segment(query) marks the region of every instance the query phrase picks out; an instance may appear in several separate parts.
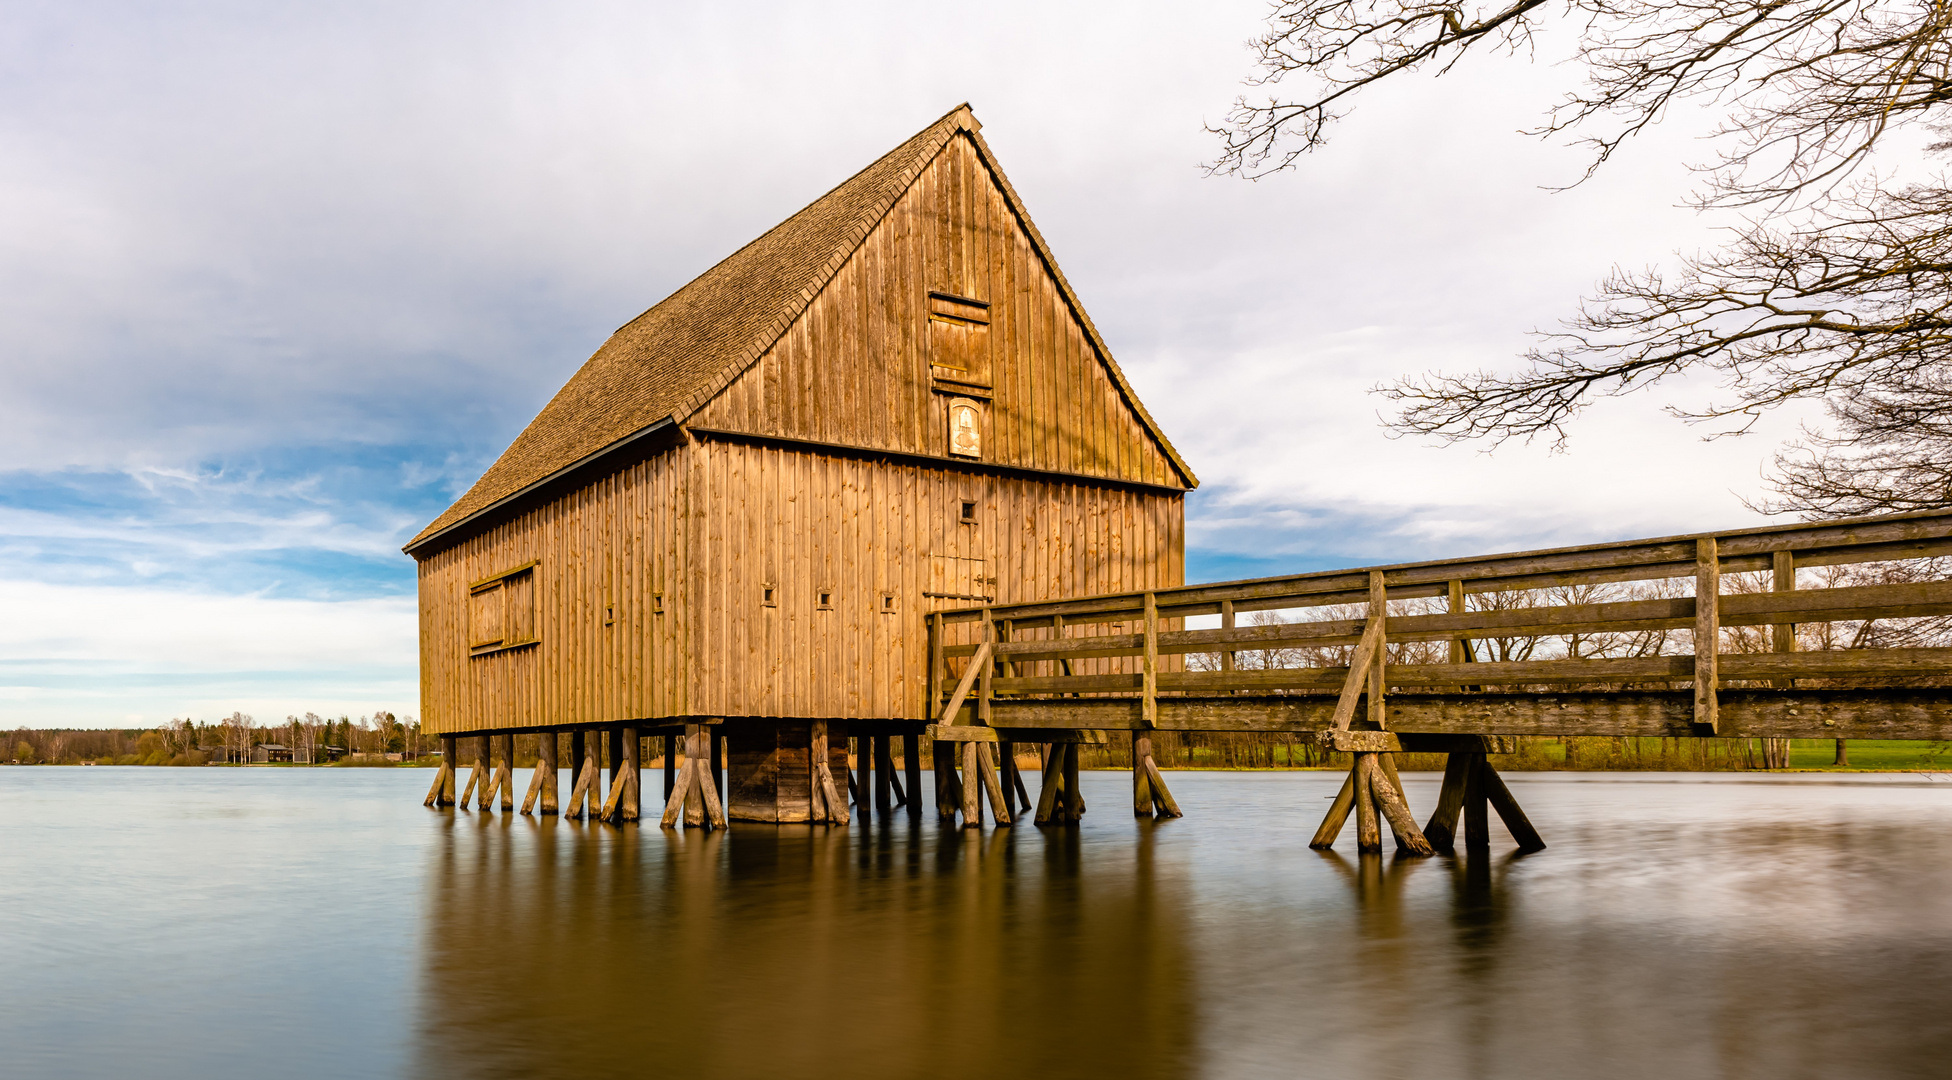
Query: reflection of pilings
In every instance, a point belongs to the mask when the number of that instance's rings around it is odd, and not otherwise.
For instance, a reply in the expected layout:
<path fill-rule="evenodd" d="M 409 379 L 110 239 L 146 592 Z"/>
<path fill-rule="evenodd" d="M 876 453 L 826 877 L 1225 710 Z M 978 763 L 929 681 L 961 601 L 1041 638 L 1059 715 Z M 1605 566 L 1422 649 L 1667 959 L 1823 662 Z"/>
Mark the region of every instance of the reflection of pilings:
<path fill-rule="evenodd" d="M 734 832 L 592 829 L 552 818 L 523 822 L 491 816 L 452 834 L 430 861 L 417 1052 L 418 1072 L 430 1075 L 827 1075 L 840 1060 L 861 1077 L 1022 1073 L 1027 1056 L 1070 1046 L 1070 1062 L 1046 1062 L 1045 1072 L 1088 1071 L 1136 1077 L 1185 1074 L 1198 1020 L 1185 902 L 1148 840 L 1096 854 L 1087 870 L 1077 831 L 845 830 L 795 824 Z M 1119 1038 L 1076 1046 L 1077 1030 L 1117 1031 Z M 616 1032 L 645 1030 L 647 1036 L 619 1041 Z"/>

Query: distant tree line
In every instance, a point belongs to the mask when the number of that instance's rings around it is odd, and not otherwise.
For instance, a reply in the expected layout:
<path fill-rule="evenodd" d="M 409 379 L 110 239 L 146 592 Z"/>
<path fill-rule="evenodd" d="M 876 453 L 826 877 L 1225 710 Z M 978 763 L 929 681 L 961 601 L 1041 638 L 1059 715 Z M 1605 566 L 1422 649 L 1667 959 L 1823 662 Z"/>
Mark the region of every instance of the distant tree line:
<path fill-rule="evenodd" d="M 183 766 L 250 762 L 272 746 L 287 752 L 296 763 L 320 764 L 390 760 L 389 754 L 410 761 L 437 749 L 437 741 L 423 736 L 416 719 L 379 708 L 356 719 L 346 714 L 334 720 L 312 712 L 288 716 L 283 723 L 258 724 L 252 716 L 238 711 L 210 722 L 178 717 L 154 728 L 71 729 L 18 727 L 6 742 L 5 760 L 12 764 Z"/>

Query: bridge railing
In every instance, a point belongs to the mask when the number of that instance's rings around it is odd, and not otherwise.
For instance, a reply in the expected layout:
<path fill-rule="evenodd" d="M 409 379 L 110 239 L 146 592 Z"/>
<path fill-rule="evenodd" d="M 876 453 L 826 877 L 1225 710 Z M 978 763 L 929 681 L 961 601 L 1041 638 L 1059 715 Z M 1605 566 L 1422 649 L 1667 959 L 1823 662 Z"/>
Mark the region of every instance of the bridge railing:
<path fill-rule="evenodd" d="M 1333 727 L 1347 729 L 1360 709 L 1379 725 L 1387 691 L 1456 692 L 1486 687 L 1692 685 L 1696 723 L 1715 730 L 1718 689 L 1732 685 L 1790 686 L 1798 678 L 1878 680 L 1880 684 L 1952 676 L 1952 650 L 1918 633 L 1903 647 L 1849 647 L 1797 652 L 1797 625 L 1915 620 L 1952 615 L 1952 583 L 1934 560 L 1952 555 L 1952 513 L 1928 512 L 1673 537 L 954 610 L 930 615 L 929 701 L 940 723 L 988 723 L 990 704 L 998 699 L 1137 697 L 1147 727 L 1162 696 L 1336 694 Z M 1797 570 L 1887 564 L 1873 581 L 1798 588 Z M 1760 651 L 1728 652 L 1732 628 L 1772 627 Z M 1252 614 L 1305 610 L 1327 617 L 1255 622 Z M 1595 639 L 1629 655 L 1591 656 Z M 1649 595 L 1606 598 L 1624 584 Z M 1186 620 L 1216 617 L 1217 627 L 1187 628 Z M 1877 644 L 1877 637 L 1860 633 L 1845 645 Z M 1535 647 L 1540 638 L 1561 642 L 1559 651 Z M 1504 644 L 1530 642 L 1517 656 Z"/>

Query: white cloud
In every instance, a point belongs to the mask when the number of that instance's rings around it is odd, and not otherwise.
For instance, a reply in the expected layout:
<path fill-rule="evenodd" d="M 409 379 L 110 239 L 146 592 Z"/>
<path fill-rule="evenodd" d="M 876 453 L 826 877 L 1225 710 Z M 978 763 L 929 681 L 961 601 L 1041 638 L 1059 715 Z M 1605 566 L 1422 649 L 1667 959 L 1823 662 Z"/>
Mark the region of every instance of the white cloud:
<path fill-rule="evenodd" d="M 176 715 L 210 719 L 239 709 L 264 720 L 307 711 L 360 714 L 378 707 L 417 714 L 415 605 L 409 598 L 314 601 L 102 587 L 0 581 L 0 658 L 0 726 L 119 726 L 130 713 L 156 724 Z"/>

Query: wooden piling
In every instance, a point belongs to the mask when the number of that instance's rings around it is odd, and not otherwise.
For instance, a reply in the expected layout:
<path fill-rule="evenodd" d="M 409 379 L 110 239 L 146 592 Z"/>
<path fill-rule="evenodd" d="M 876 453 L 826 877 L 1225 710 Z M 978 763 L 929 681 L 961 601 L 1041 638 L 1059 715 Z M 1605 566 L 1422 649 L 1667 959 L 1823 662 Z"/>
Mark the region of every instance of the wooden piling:
<path fill-rule="evenodd" d="M 1063 744 L 1063 765 L 1064 795 L 1067 801 L 1066 818 L 1069 823 L 1079 823 L 1086 810 L 1079 777 L 1079 744 L 1075 742 Z"/>
<path fill-rule="evenodd" d="M 1457 755 L 1468 760 L 1463 801 L 1466 846 L 1468 852 L 1486 852 L 1489 848 L 1488 803 L 1483 779 L 1484 767 L 1484 754 Z"/>
<path fill-rule="evenodd" d="M 1143 764 L 1151 753 L 1151 737 L 1147 732 L 1134 730 L 1132 742 L 1132 767 L 1133 809 L 1136 817 L 1152 817 L 1153 803 L 1149 780 Z"/>
<path fill-rule="evenodd" d="M 444 736 L 442 740 L 442 760 L 436 776 L 423 805 L 439 808 L 453 805 L 455 776 L 454 759 L 456 739 L 451 736 Z"/>
<path fill-rule="evenodd" d="M 624 728 L 623 733 L 624 767 L 625 784 L 622 802 L 618 814 L 618 820 L 633 822 L 639 820 L 641 809 L 641 749 L 640 734 L 637 728 Z"/>
<path fill-rule="evenodd" d="M 978 772 L 983 788 L 990 800 L 990 809 L 996 825 L 1000 827 L 1007 827 L 1013 825 L 1014 817 L 1006 801 L 1005 792 L 1000 783 L 989 743 L 976 743 Z"/>
<path fill-rule="evenodd" d="M 1377 770 L 1373 754 L 1363 753 L 1356 755 L 1354 801 L 1358 827 L 1358 853 L 1381 853 L 1380 831 L 1373 788 L 1375 784 Z"/>
<path fill-rule="evenodd" d="M 922 815 L 921 790 L 921 768 L 920 755 L 921 733 L 911 732 L 905 736 L 903 751 L 903 769 L 907 783 L 906 808 L 911 819 L 919 820 Z"/>
<path fill-rule="evenodd" d="M 572 774 L 572 793 L 569 801 L 563 809 L 564 816 L 572 818 L 581 817 L 579 801 L 581 796 L 587 789 L 583 776 L 587 753 L 586 744 L 586 733 L 581 729 L 576 729 L 571 732 L 570 743 L 569 764 Z"/>
<path fill-rule="evenodd" d="M 1454 851 L 1458 817 L 1465 800 L 1466 777 L 1471 763 L 1470 754 L 1451 753 L 1446 756 L 1446 767 L 1436 807 L 1424 829 L 1425 836 L 1435 852 L 1449 854 Z"/>
<path fill-rule="evenodd" d="M 980 775 L 979 754 L 978 747 L 983 744 L 972 741 L 962 744 L 963 771 L 961 779 L 962 795 L 962 824 L 964 828 L 980 828 L 982 824 L 981 800 L 983 792 L 983 786 Z"/>
<path fill-rule="evenodd" d="M 1040 826 L 1062 822 L 1065 808 L 1057 801 L 1062 789 L 1062 755 L 1058 746 L 1054 744 L 1044 744 L 1044 761 L 1040 790 L 1033 823 Z"/>
<path fill-rule="evenodd" d="M 855 750 L 855 781 L 856 807 L 864 822 L 872 820 L 871 801 L 873 774 L 873 737 L 864 732 L 854 738 Z"/>
<path fill-rule="evenodd" d="M 1350 813 L 1354 807 L 1356 786 L 1356 768 L 1352 766 L 1309 846 L 1318 850 L 1330 849 L 1342 830 Z"/>
<path fill-rule="evenodd" d="M 891 782 L 894 769 L 889 735 L 877 734 L 872 737 L 874 757 L 875 779 L 874 793 L 876 814 L 885 820 L 893 812 L 893 803 Z"/>
<path fill-rule="evenodd" d="M 1542 850 L 1547 846 L 1532 825 L 1501 778 L 1486 760 L 1479 763 L 1482 789 L 1490 806 L 1495 809 L 1516 842 L 1521 853 L 1528 853 Z"/>
<path fill-rule="evenodd" d="M 540 813 L 553 816 L 559 812 L 558 786 L 559 776 L 559 734 L 553 730 L 540 734 L 540 759 L 538 767 L 542 769 L 543 784 L 540 799 Z"/>
<path fill-rule="evenodd" d="M 999 741 L 997 750 L 1004 809 L 1014 821 L 1018 811 L 1016 801 L 1014 747 L 1014 743 L 1007 741 Z"/>
<path fill-rule="evenodd" d="M 961 804 L 961 791 L 956 773 L 955 760 L 955 744 L 937 740 L 933 745 L 935 783 L 937 796 L 937 807 L 939 819 L 945 823 L 953 822 Z"/>
<path fill-rule="evenodd" d="M 492 738 L 486 734 L 476 737 L 477 768 L 481 779 L 477 787 L 477 811 L 487 811 L 492 808 L 494 782 L 497 777 L 492 760 Z"/>
<path fill-rule="evenodd" d="M 677 744 L 677 734 L 668 733 L 662 736 L 663 766 L 662 764 L 663 784 L 661 799 L 666 802 L 670 800 L 676 780 Z"/>
<path fill-rule="evenodd" d="M 1377 772 L 1372 779 L 1372 793 L 1376 799 L 1378 809 L 1389 825 L 1400 852 L 1408 855 L 1422 857 L 1434 854 L 1431 844 L 1417 826 L 1409 809 L 1400 778 L 1390 754 L 1376 754 Z"/>
<path fill-rule="evenodd" d="M 511 813 L 515 808 L 513 792 L 514 744 L 514 734 L 506 734 L 499 737 L 500 755 L 498 782 L 500 801 L 500 809 L 505 813 Z"/>

